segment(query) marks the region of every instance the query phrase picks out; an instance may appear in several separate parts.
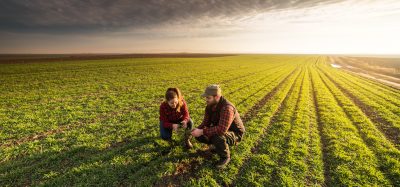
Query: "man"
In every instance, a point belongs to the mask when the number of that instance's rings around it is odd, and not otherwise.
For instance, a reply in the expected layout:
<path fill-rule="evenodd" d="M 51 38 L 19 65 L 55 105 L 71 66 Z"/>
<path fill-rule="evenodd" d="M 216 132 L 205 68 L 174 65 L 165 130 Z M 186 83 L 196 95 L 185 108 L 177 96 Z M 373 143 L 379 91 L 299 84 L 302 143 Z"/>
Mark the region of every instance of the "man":
<path fill-rule="evenodd" d="M 207 87 L 202 95 L 205 99 L 207 104 L 203 121 L 198 127 L 192 130 L 192 135 L 200 142 L 205 143 L 209 145 L 213 145 L 215 152 L 219 155 L 220 159 L 216 166 L 217 168 L 221 169 L 225 167 L 230 161 L 230 153 L 229 146 L 237 145 L 242 139 L 245 129 L 239 114 L 234 105 L 222 96 L 222 92 L 220 86 L 215 84 Z"/>

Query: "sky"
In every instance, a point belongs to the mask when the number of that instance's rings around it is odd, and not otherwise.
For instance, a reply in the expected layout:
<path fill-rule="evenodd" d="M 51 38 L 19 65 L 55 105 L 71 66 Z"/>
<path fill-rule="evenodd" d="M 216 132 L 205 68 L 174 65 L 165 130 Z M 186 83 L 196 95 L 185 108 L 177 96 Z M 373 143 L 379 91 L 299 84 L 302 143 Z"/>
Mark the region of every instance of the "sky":
<path fill-rule="evenodd" d="M 400 54 L 400 0 L 329 0 L 325 1 L 317 0 L 108 0 L 0 0 L 0 53 L 142 53 L 275 53 L 316 54 Z"/>

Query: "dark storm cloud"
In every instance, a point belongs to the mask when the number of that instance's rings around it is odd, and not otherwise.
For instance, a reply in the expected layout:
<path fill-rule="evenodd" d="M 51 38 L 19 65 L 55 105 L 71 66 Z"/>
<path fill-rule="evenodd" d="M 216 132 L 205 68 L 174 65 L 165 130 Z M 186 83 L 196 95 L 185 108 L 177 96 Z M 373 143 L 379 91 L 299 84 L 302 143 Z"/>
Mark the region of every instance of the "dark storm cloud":
<path fill-rule="evenodd" d="M 307 7 L 311 7 L 334 2 L 335 1 L 309 0 L 212 0 L 107 0 L 50 0 L 0 0 L 0 31 L 19 32 L 34 32 L 45 33 L 60 32 L 64 33 L 77 32 L 109 31 L 127 28 L 133 29 L 167 24 L 180 23 L 188 23 L 202 20 L 204 18 L 210 18 L 214 20 L 234 19 L 238 19 L 245 15 L 250 15 L 273 10 L 290 9 L 295 9 Z"/>

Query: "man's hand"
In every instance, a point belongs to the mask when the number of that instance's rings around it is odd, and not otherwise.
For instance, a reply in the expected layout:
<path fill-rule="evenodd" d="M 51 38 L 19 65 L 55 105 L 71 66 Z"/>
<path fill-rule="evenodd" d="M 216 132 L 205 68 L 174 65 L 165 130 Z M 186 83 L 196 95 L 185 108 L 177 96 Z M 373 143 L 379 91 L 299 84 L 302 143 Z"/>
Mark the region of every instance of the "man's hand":
<path fill-rule="evenodd" d="M 182 128 L 186 129 L 187 127 L 187 122 L 186 121 L 182 121 L 181 124 L 182 124 Z"/>
<path fill-rule="evenodd" d="M 194 128 L 196 129 L 192 130 L 191 134 L 193 135 L 191 136 L 198 137 L 200 136 L 203 135 L 203 129 Z"/>
<path fill-rule="evenodd" d="M 172 124 L 172 129 L 175 131 L 177 131 L 179 126 L 178 124 Z"/>

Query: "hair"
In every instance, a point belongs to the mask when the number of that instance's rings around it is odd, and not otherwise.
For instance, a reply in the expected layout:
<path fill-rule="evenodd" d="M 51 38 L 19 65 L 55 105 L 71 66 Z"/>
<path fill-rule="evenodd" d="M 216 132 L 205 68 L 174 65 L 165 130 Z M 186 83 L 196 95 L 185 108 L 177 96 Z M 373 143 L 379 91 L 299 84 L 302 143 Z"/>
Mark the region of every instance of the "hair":
<path fill-rule="evenodd" d="M 180 112 L 180 110 L 183 105 L 183 95 L 182 95 L 180 90 L 177 88 L 168 88 L 165 94 L 165 102 L 167 102 L 172 99 L 177 98 L 178 100 L 178 106 L 176 107 L 176 111 Z"/>

